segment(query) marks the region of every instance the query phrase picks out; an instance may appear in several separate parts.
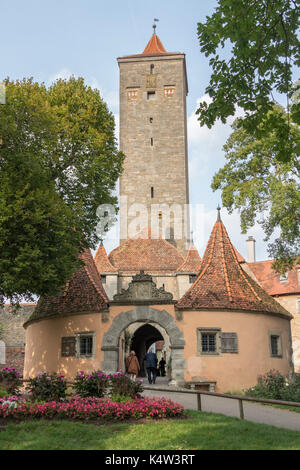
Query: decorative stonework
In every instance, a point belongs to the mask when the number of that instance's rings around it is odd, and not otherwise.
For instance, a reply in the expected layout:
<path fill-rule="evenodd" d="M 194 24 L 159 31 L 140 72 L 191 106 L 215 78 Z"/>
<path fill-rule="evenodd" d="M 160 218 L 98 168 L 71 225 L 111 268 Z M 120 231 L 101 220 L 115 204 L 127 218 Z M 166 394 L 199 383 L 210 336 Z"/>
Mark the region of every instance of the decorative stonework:
<path fill-rule="evenodd" d="M 118 344 L 121 333 L 131 324 L 137 322 L 146 323 L 151 322 L 155 327 L 155 322 L 164 329 L 170 340 L 172 364 L 172 380 L 175 380 L 178 385 L 184 384 L 184 371 L 185 367 L 184 352 L 185 341 L 184 336 L 177 326 L 174 319 L 169 313 L 164 310 L 153 309 L 148 306 L 138 306 L 130 311 L 121 313 L 114 319 L 110 328 L 104 335 L 101 349 L 104 351 L 104 360 L 102 364 L 102 370 L 108 373 L 112 373 L 118 371 Z"/>
<path fill-rule="evenodd" d="M 132 280 L 129 284 L 128 289 L 122 289 L 121 293 L 114 295 L 113 301 L 117 303 L 128 304 L 157 304 L 168 303 L 172 302 L 173 298 L 173 294 L 165 291 L 164 286 L 157 288 L 155 283 L 153 281 L 151 275 L 145 273 L 141 270 L 139 274 L 135 275 Z"/>

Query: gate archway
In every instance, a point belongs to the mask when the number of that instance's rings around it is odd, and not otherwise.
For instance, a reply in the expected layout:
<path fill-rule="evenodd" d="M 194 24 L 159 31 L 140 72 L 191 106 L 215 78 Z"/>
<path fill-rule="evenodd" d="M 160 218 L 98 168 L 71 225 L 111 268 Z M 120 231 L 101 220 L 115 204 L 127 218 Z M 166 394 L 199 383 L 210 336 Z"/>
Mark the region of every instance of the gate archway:
<path fill-rule="evenodd" d="M 150 322 L 154 327 L 156 323 L 164 328 L 170 340 L 172 368 L 172 379 L 179 385 L 184 383 L 184 371 L 185 367 L 184 352 L 185 341 L 184 336 L 177 326 L 174 319 L 169 313 L 164 310 L 157 310 L 148 306 L 138 306 L 127 312 L 122 312 L 113 320 L 112 324 L 107 333 L 103 335 L 102 349 L 104 352 L 104 360 L 102 364 L 102 369 L 107 373 L 115 373 L 118 369 L 118 348 L 119 338 L 123 330 L 131 324 L 135 322 L 140 322 L 146 324 Z"/>

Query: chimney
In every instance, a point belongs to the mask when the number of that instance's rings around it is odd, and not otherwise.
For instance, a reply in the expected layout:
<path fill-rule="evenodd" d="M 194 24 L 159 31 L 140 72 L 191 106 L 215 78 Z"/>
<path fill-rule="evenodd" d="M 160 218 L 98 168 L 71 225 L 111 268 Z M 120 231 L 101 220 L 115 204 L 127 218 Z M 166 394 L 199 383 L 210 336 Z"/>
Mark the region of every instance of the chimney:
<path fill-rule="evenodd" d="M 249 263 L 254 262 L 256 261 L 255 254 L 255 243 L 256 243 L 255 239 L 251 236 L 250 235 L 246 241 L 247 244 L 248 260 Z"/>

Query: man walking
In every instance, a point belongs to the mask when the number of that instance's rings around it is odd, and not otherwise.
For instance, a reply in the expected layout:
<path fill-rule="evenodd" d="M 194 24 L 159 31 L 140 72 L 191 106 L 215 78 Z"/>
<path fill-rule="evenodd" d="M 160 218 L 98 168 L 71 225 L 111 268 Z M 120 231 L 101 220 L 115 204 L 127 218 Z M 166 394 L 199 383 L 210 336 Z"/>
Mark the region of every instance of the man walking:
<path fill-rule="evenodd" d="M 157 372 L 157 364 L 158 360 L 156 354 L 151 351 L 148 351 L 144 357 L 144 361 L 146 361 L 146 367 L 149 384 L 155 384 Z"/>

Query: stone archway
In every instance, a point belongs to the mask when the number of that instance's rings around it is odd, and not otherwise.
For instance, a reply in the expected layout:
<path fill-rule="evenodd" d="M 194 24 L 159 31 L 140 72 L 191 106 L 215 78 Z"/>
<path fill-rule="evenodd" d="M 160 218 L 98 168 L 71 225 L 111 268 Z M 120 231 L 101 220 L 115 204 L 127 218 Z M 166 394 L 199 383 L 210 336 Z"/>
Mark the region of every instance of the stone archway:
<path fill-rule="evenodd" d="M 103 336 L 102 349 L 104 352 L 104 360 L 102 364 L 102 369 L 107 373 L 115 373 L 118 369 L 118 346 L 119 338 L 123 330 L 131 324 L 135 322 L 158 324 L 164 328 L 170 339 L 171 354 L 172 362 L 172 380 L 181 386 L 184 382 L 184 371 L 185 367 L 184 352 L 185 341 L 184 336 L 177 326 L 174 319 L 169 313 L 164 310 L 157 310 L 148 306 L 137 306 L 130 311 L 121 313 L 114 319 L 110 328 Z"/>

